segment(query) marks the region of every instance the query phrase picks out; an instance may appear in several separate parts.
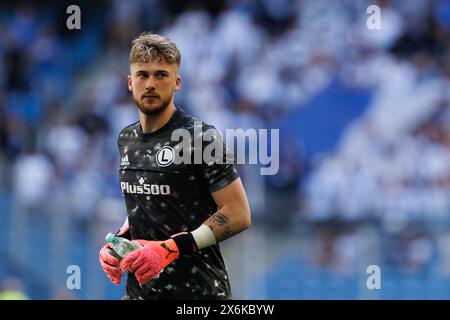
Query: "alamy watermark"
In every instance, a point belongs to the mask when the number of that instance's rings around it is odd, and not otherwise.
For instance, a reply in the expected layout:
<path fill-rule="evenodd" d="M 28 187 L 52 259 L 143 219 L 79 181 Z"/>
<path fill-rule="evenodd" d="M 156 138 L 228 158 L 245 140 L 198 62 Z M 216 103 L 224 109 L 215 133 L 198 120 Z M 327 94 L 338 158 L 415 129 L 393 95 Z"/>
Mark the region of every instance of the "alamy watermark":
<path fill-rule="evenodd" d="M 66 280 L 66 285 L 67 289 L 72 290 L 76 289 L 79 290 L 81 289 L 81 270 L 79 266 L 77 265 L 69 265 L 66 270 L 66 274 L 70 274 L 69 275 Z"/>
<path fill-rule="evenodd" d="M 71 5 L 66 8 L 66 13 L 71 15 L 67 18 L 66 23 L 66 27 L 70 30 L 76 29 L 79 30 L 81 29 L 81 10 L 79 6 L 75 5 Z"/>
<path fill-rule="evenodd" d="M 367 18 L 366 22 L 367 28 L 370 30 L 381 30 L 381 10 L 379 6 L 377 5 L 371 5 L 367 7 L 366 13 L 371 15 Z"/>
<path fill-rule="evenodd" d="M 204 129 L 202 121 L 194 121 L 194 131 L 188 129 L 180 128 L 173 131 L 171 137 L 171 141 L 178 142 L 173 148 L 166 146 L 159 150 L 155 158 L 160 166 L 166 166 L 172 163 L 177 164 L 200 164 L 212 165 L 213 163 L 220 164 L 259 164 L 263 166 L 260 170 L 261 175 L 275 175 L 279 169 L 279 129 L 226 129 L 224 142 L 222 133 L 218 130 L 214 128 Z"/>
<path fill-rule="evenodd" d="M 367 267 L 366 272 L 366 273 L 371 275 L 366 279 L 366 285 L 369 290 L 377 289 L 381 289 L 381 270 L 379 266 L 377 265 L 371 265 Z"/>

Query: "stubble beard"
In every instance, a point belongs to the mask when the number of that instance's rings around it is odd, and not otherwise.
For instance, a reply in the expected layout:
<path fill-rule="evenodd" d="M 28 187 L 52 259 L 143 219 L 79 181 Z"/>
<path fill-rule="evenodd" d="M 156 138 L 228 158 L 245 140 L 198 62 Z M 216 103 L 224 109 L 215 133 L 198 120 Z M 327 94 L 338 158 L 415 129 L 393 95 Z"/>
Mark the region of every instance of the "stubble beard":
<path fill-rule="evenodd" d="M 169 106 L 171 99 L 171 98 L 165 99 L 167 100 L 162 100 L 160 105 L 156 107 L 150 109 L 145 107 L 143 101 L 139 99 L 137 99 L 133 96 L 135 103 L 140 111 L 141 112 L 146 115 L 156 115 L 161 113 Z"/>

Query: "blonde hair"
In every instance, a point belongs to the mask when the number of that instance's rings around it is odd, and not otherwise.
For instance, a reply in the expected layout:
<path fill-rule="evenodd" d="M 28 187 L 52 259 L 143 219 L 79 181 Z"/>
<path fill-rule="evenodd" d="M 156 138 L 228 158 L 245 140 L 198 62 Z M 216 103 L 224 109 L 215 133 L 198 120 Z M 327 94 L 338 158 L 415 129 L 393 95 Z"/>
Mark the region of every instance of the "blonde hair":
<path fill-rule="evenodd" d="M 175 63 L 180 67 L 181 59 L 181 55 L 176 45 L 168 38 L 149 32 L 144 32 L 132 41 L 132 44 L 129 57 L 129 64 L 136 63 L 148 63 L 156 60 L 159 62 L 163 60 L 170 65 Z"/>

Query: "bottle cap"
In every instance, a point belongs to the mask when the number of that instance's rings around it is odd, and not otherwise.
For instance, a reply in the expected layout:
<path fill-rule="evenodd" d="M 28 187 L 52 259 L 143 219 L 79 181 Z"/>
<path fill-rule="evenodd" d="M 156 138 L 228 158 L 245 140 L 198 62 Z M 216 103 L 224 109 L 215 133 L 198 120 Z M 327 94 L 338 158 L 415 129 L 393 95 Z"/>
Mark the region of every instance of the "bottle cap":
<path fill-rule="evenodd" d="M 116 237 L 115 234 L 111 233 L 108 233 L 105 239 L 107 241 L 105 242 L 112 243 L 115 237 Z"/>

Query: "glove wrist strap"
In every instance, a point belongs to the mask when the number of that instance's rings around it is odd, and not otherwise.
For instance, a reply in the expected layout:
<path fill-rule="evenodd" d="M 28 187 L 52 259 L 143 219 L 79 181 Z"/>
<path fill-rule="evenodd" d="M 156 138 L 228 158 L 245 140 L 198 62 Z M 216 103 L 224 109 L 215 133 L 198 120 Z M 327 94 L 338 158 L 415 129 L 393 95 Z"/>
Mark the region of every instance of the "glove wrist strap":
<path fill-rule="evenodd" d="M 193 253 L 197 251 L 198 249 L 194 238 L 191 233 L 186 232 L 182 232 L 171 236 L 171 239 L 173 239 L 177 246 L 179 251 L 180 255 L 184 255 Z"/>

